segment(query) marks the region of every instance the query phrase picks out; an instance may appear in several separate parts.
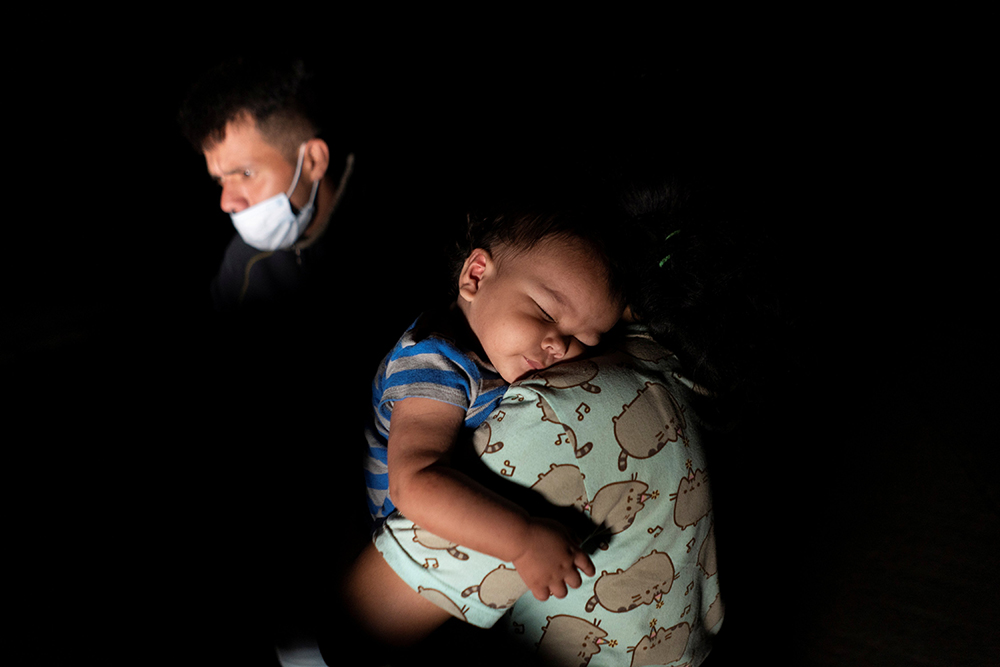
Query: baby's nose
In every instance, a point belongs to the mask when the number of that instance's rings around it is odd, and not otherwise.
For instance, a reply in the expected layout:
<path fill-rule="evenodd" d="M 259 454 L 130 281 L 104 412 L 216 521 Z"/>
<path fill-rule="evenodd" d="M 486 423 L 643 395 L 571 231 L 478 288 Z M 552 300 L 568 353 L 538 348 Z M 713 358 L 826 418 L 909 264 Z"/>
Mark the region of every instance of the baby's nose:
<path fill-rule="evenodd" d="M 543 344 L 543 348 L 555 359 L 558 360 L 565 356 L 568 346 L 568 341 L 564 337 L 557 335 L 550 335 Z"/>

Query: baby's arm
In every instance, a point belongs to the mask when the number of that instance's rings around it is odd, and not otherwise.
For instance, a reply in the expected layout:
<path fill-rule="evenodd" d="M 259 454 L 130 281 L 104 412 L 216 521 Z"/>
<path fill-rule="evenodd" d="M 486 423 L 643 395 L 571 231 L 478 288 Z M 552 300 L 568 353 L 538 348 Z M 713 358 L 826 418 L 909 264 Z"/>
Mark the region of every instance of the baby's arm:
<path fill-rule="evenodd" d="M 576 589 L 582 582 L 578 569 L 592 577 L 595 570 L 590 558 L 580 550 L 566 529 L 556 522 L 529 517 L 523 509 L 499 495 L 489 491 L 449 465 L 449 455 L 464 424 L 465 412 L 461 408 L 432 399 L 409 398 L 393 403 L 388 449 L 389 491 L 394 504 L 407 519 L 442 538 L 512 563 L 537 599 L 543 600 L 552 595 L 560 598 L 566 595 L 568 586 Z"/>

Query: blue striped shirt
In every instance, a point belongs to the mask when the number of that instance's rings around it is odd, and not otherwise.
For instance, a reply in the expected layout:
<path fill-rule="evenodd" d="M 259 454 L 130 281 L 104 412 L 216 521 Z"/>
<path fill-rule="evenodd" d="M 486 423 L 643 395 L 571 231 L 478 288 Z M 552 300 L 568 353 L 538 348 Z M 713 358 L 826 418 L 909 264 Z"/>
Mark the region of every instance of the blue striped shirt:
<path fill-rule="evenodd" d="M 405 333 L 381 363 L 372 385 L 373 420 L 366 429 L 368 452 L 365 463 L 365 471 L 369 510 L 374 520 L 387 516 L 395 508 L 388 496 L 387 446 L 393 402 L 411 397 L 428 398 L 458 406 L 466 411 L 465 426 L 473 430 L 486 420 L 506 391 L 507 384 L 492 367 L 481 361 L 478 356 L 441 334 L 432 333 L 418 341 L 413 334 L 419 318 Z"/>

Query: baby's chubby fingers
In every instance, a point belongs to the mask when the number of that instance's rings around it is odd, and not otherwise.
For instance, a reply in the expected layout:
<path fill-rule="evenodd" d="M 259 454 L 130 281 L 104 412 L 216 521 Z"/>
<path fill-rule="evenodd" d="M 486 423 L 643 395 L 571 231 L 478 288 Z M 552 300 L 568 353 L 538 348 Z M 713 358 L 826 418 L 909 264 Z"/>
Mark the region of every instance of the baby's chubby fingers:
<path fill-rule="evenodd" d="M 588 576 L 594 576 L 596 573 L 596 569 L 590 557 L 584 551 L 578 551 L 574 560 L 574 565 L 581 571 Z"/>
<path fill-rule="evenodd" d="M 532 587 L 531 590 L 532 594 L 537 600 L 541 601 L 545 601 L 549 599 L 550 595 L 548 587 Z"/>
<path fill-rule="evenodd" d="M 559 599 L 565 598 L 568 593 L 568 590 L 564 582 L 558 582 L 550 586 L 551 595 Z"/>

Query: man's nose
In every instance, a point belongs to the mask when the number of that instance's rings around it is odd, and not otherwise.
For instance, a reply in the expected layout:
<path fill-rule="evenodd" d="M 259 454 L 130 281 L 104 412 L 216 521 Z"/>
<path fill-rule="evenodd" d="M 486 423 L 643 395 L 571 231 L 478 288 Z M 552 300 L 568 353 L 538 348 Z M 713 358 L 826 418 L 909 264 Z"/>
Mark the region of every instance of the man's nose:
<path fill-rule="evenodd" d="M 224 185 L 220 199 L 220 208 L 226 213 L 237 213 L 249 207 L 249 201 L 234 188 L 228 185 Z"/>

